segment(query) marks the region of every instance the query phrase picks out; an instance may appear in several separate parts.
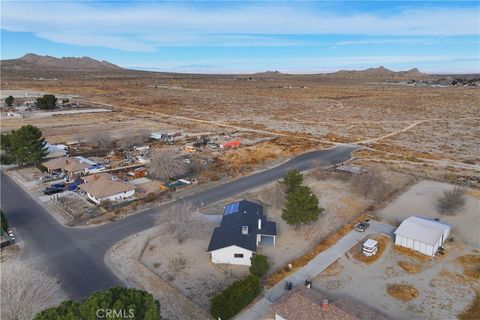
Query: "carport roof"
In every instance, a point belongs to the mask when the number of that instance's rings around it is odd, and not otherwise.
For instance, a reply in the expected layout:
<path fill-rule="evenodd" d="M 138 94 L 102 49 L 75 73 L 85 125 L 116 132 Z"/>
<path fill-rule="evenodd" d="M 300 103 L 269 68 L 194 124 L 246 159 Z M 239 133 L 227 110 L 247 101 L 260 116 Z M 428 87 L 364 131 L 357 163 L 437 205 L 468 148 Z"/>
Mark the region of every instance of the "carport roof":
<path fill-rule="evenodd" d="M 445 231 L 450 230 L 450 226 L 439 222 L 427 219 L 414 216 L 411 216 L 403 221 L 397 229 L 396 228 L 395 235 L 401 236 L 431 245 L 435 245 Z"/>

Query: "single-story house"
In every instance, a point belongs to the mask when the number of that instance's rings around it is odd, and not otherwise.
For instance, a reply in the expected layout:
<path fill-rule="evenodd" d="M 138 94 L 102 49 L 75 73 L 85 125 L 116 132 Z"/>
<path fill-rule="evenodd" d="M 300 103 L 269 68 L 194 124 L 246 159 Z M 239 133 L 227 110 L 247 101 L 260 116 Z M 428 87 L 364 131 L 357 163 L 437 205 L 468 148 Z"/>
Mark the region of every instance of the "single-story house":
<path fill-rule="evenodd" d="M 317 290 L 309 288 L 303 285 L 298 285 L 291 290 L 286 292 L 271 305 L 271 309 L 275 315 L 275 320 L 310 320 L 314 319 L 319 320 L 385 320 L 389 318 L 362 305 L 347 299 L 341 299 L 330 301 L 327 297 Z"/>
<path fill-rule="evenodd" d="M 42 164 L 45 166 L 49 172 L 62 171 L 72 174 L 83 172 L 91 165 L 84 162 L 75 157 L 60 157 L 58 158 L 54 158 L 47 161 Z"/>
<path fill-rule="evenodd" d="M 80 189 L 84 191 L 89 199 L 98 204 L 107 200 L 114 202 L 130 198 L 135 195 L 135 185 L 122 180 L 108 173 L 99 173 L 84 177 L 81 179 L 86 183 L 79 186 Z"/>
<path fill-rule="evenodd" d="M 395 233 L 395 244 L 404 247 L 408 248 L 429 256 L 434 256 L 440 246 L 441 247 L 450 234 L 451 226 L 432 220 L 415 216 L 411 216 L 403 221 L 394 233 Z"/>
<path fill-rule="evenodd" d="M 220 226 L 215 228 L 207 251 L 211 254 L 212 263 L 246 265 L 250 265 L 250 258 L 257 252 L 257 245 L 266 245 L 275 246 L 277 232 L 275 222 L 267 221 L 263 211 L 263 206 L 259 204 L 245 200 L 231 203 L 225 207 L 224 212 Z"/>

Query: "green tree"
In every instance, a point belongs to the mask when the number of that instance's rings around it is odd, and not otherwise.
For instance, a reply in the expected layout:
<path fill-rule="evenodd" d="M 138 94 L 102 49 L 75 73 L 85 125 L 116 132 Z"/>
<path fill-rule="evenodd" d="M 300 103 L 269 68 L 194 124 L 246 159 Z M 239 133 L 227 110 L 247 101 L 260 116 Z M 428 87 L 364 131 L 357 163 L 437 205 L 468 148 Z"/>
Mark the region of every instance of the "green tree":
<path fill-rule="evenodd" d="M 12 107 L 14 101 L 14 97 L 10 95 L 11 96 L 9 96 L 5 98 L 5 102 L 7 106 L 8 107 Z"/>
<path fill-rule="evenodd" d="M 318 198 L 314 195 L 309 187 L 305 186 L 299 186 L 287 194 L 285 205 L 283 210 L 282 217 L 288 224 L 298 226 L 304 223 L 308 223 L 317 220 L 319 216 L 324 210 L 323 208 L 319 208 L 319 203 Z"/>
<path fill-rule="evenodd" d="M 54 109 L 56 105 L 57 101 L 57 98 L 53 95 L 48 94 L 41 97 L 37 98 L 35 103 L 38 108 L 43 109 Z"/>
<path fill-rule="evenodd" d="M 8 136 L 8 145 L 6 152 L 15 158 L 15 162 L 18 164 L 38 164 L 48 153 L 45 146 L 46 144 L 45 139 L 43 138 L 41 130 L 31 125 L 26 125 L 17 130 L 13 130 Z"/>
<path fill-rule="evenodd" d="M 254 275 L 250 275 L 245 278 L 234 282 L 227 288 L 212 299 L 211 308 L 211 313 L 216 319 L 219 318 L 226 320 L 232 318 L 255 299 L 261 293 L 261 288 L 260 279 Z"/>
<path fill-rule="evenodd" d="M 267 274 L 268 271 L 270 267 L 270 265 L 266 256 L 258 254 L 256 254 L 250 258 L 251 264 L 250 268 L 249 269 L 251 274 L 255 275 L 259 277 L 262 277 Z"/>
<path fill-rule="evenodd" d="M 95 292 L 82 302 L 74 301 L 66 301 L 55 307 L 47 309 L 39 313 L 34 319 L 35 320 L 92 319 L 96 319 L 100 316 L 105 316 L 101 313 L 99 316 L 96 312 L 100 309 L 110 309 L 114 310 L 117 316 L 120 312 L 121 316 L 111 317 L 117 319 L 131 318 L 135 319 L 156 320 L 161 319 L 160 314 L 160 305 L 158 301 L 154 299 L 152 295 L 148 292 L 131 288 L 116 287 L 103 291 Z"/>
<path fill-rule="evenodd" d="M 6 231 L 10 228 L 9 227 L 8 221 L 3 211 L 1 210 L 0 209 L 1 223 L 1 229 L 4 229 L 2 230 Z"/>
<path fill-rule="evenodd" d="M 291 192 L 293 190 L 297 187 L 300 186 L 303 181 L 303 175 L 296 169 L 291 169 L 289 170 L 288 170 L 286 174 L 285 174 L 281 183 L 285 185 L 287 188 L 287 192 Z"/>
<path fill-rule="evenodd" d="M 2 152 L 0 155 L 0 160 L 1 164 L 11 164 L 15 162 L 15 158 L 14 157 L 10 152 L 10 134 L 1 134 L 0 137 L 0 150 L 2 150 Z"/>

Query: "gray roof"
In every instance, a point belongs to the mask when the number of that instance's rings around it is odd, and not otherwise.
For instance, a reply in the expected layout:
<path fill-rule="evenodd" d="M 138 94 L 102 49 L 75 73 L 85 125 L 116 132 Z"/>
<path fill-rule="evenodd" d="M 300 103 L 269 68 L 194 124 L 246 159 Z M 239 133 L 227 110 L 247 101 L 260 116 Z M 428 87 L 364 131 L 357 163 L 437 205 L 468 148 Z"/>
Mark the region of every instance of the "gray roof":
<path fill-rule="evenodd" d="M 441 238 L 442 234 L 446 232 L 450 233 L 450 226 L 439 222 L 427 219 L 414 216 L 411 216 L 403 221 L 397 229 L 396 228 L 395 235 L 401 236 L 421 242 L 433 245 Z"/>
<path fill-rule="evenodd" d="M 263 213 L 263 206 L 246 200 L 237 202 L 226 205 L 225 210 L 220 226 L 215 228 L 207 251 L 209 252 L 234 245 L 251 251 L 256 252 L 257 242 L 256 244 L 257 234 L 276 236 L 276 226 L 275 222 L 267 221 Z M 248 234 L 242 234 L 242 226 L 248 226 Z M 258 220 L 261 219 L 261 229 L 258 229 Z"/>

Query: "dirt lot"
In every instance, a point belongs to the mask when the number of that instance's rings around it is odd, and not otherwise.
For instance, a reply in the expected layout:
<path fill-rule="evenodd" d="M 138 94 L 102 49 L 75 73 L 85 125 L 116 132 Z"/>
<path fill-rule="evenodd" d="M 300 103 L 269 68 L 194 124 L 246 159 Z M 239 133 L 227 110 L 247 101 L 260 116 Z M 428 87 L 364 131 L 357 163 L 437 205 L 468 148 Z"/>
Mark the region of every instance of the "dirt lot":
<path fill-rule="evenodd" d="M 424 156 L 470 162 L 479 164 L 478 141 L 479 134 L 480 94 L 475 87 L 435 87 L 393 86 L 363 81 L 347 81 L 314 75 L 282 76 L 228 76 L 174 75 L 133 72 L 112 77 L 71 77 L 59 75 L 59 80 L 38 81 L 31 79 L 7 78 L 9 89 L 28 89 L 36 91 L 78 95 L 82 101 L 93 101 L 106 104 L 95 107 L 115 106 L 127 120 L 115 115 L 113 124 L 109 116 L 99 115 L 96 125 L 103 126 L 105 130 L 118 130 L 114 126 L 115 122 L 126 123 L 135 121 L 127 118 L 134 116 L 145 121 L 147 126 L 155 126 L 155 121 L 170 122 L 174 125 L 215 127 L 258 130 L 327 141 L 344 142 L 370 141 L 385 137 L 374 143 L 382 142 L 399 149 L 394 151 L 401 155 L 422 151 Z M 57 127 L 62 117 L 44 120 Z M 49 135 L 58 136 L 55 130 L 50 130 Z"/>
<path fill-rule="evenodd" d="M 166 230 L 165 226 L 160 226 L 155 229 L 140 259 L 147 267 L 179 291 L 185 296 L 205 309 L 209 311 L 210 300 L 215 294 L 224 289 L 232 282 L 241 278 L 249 272 L 247 267 L 228 265 L 215 265 L 210 262 L 210 255 L 206 252 L 213 230 L 218 224 L 214 222 L 209 222 L 202 217 L 198 218 L 204 221 L 198 225 L 201 230 L 200 235 L 194 238 L 188 239 L 180 245 L 177 240 L 172 238 L 171 234 Z"/>
<path fill-rule="evenodd" d="M 446 183 L 442 183 L 433 181 L 423 180 L 413 186 L 389 205 L 377 214 L 393 224 L 398 224 L 404 219 L 412 215 L 415 215 L 432 218 L 438 218 L 452 227 L 452 236 L 456 239 L 464 242 L 475 247 L 480 248 L 480 235 L 478 231 L 480 224 L 480 191 L 471 189 L 466 192 L 466 206 L 454 216 L 449 216 L 441 215 L 437 212 L 436 205 L 436 199 L 442 195 L 443 191 L 452 189 L 454 186 Z"/>
<path fill-rule="evenodd" d="M 244 193 L 220 203 L 204 208 L 203 212 L 211 214 L 223 212 L 223 206 L 227 203 L 245 199 L 263 204 L 268 219 L 276 222 L 278 235 L 275 247 L 259 247 L 258 252 L 268 256 L 272 265 L 271 272 L 282 268 L 292 260 L 311 249 L 317 243 L 328 235 L 350 222 L 372 204 L 373 200 L 365 198 L 354 190 L 350 181 L 334 173 L 327 178 L 323 174 L 309 173 L 304 176 L 304 183 L 309 186 L 318 198 L 320 206 L 325 209 L 324 213 L 315 223 L 295 229 L 294 227 L 287 225 L 281 217 L 283 205 L 282 188 L 278 182 Z M 404 175 L 393 173 L 385 173 L 386 182 L 400 188 L 408 182 L 410 178 Z"/>
<path fill-rule="evenodd" d="M 315 278 L 313 282 L 313 286 L 330 293 L 333 298 L 348 297 L 387 314 L 394 319 L 454 319 L 464 310 L 468 307 L 475 297 L 475 290 L 480 289 L 480 281 L 477 274 L 470 274 L 468 264 L 462 262 L 471 254 L 478 257 L 480 253 L 477 249 L 458 243 L 447 243 L 447 255 L 434 258 L 419 258 L 415 255 L 405 254 L 393 249 L 393 241 L 390 240 L 382 256 L 376 261 L 368 265 L 355 259 L 353 253 L 348 253 Z"/>

